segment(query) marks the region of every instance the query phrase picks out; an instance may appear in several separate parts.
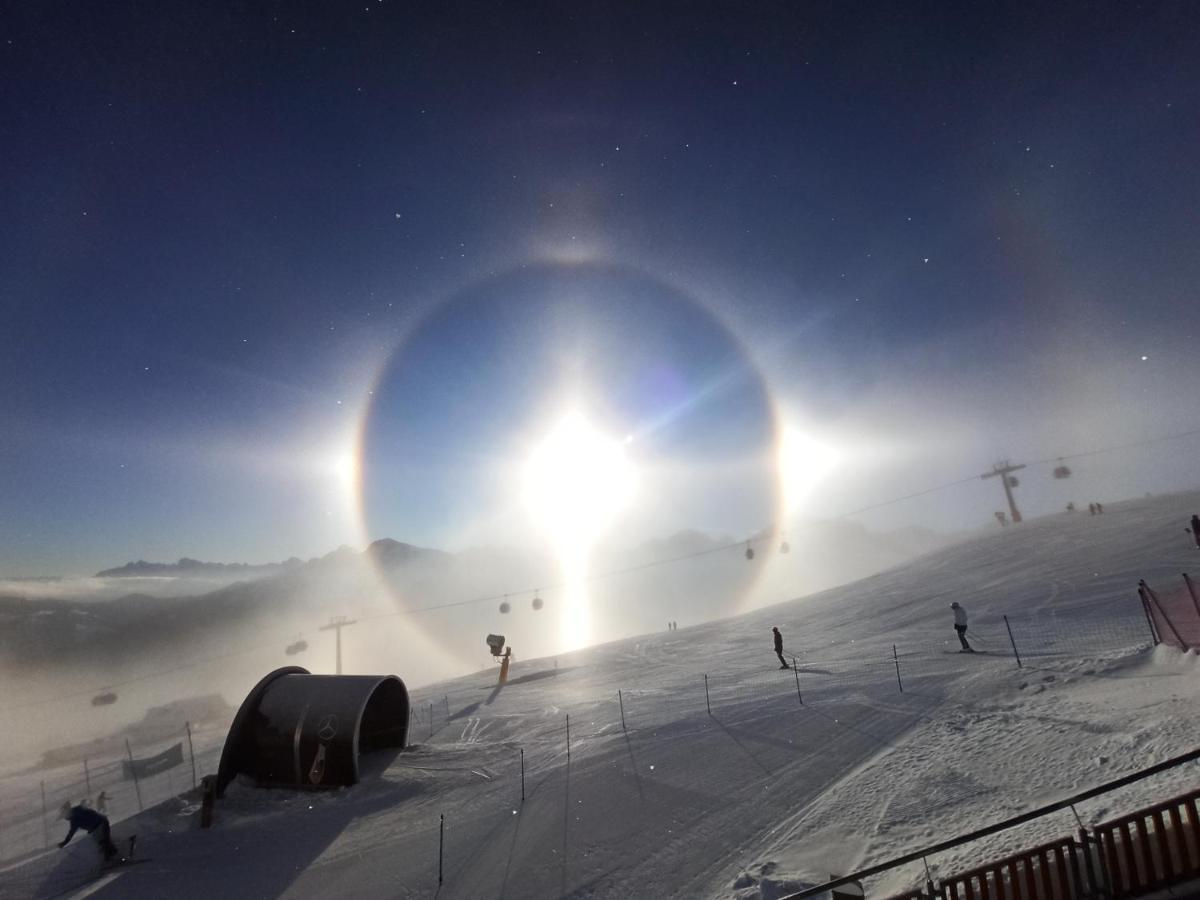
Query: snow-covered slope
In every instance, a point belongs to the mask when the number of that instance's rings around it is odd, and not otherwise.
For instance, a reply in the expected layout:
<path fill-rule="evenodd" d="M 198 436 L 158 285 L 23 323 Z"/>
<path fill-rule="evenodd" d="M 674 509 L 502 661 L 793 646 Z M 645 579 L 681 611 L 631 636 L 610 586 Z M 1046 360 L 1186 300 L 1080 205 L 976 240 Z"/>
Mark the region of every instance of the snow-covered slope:
<path fill-rule="evenodd" d="M 150 863 L 118 871 L 89 896 L 270 897 L 772 897 L 1036 806 L 1194 747 L 1200 724 L 1195 659 L 1163 647 L 1151 653 L 1134 591 L 1138 577 L 1163 583 L 1200 559 L 1182 531 L 1200 493 L 1111 504 L 1103 516 L 1063 515 L 992 533 L 854 584 L 724 621 L 608 644 L 554 659 L 520 661 L 501 690 L 491 671 L 418 691 L 410 750 L 368 763 L 368 776 L 353 789 L 318 794 L 232 786 L 211 831 L 196 831 L 195 812 L 181 800 L 116 827 L 118 835 L 136 828 Z M 90 846 L 0 873 L 0 897 L 51 896 L 87 882 Z M 1062 815 L 928 861 L 947 873 L 1042 836 L 1071 832 L 1075 820 Z M 1080 806 L 1079 815 L 1091 822 L 1198 781 L 1189 768 Z M 953 598 L 970 610 L 972 639 L 988 654 L 959 655 L 948 604 Z M 771 649 L 770 625 L 779 625 L 799 671 L 780 671 Z M 872 893 L 917 884 L 925 873 L 909 866 L 871 884 Z M 1029 658 L 1020 670 L 1009 652 L 1002 616 L 1008 614 Z M 438 889 L 439 816 L 445 816 L 443 883 Z M 521 750 L 525 767 L 525 800 L 521 799 Z"/>

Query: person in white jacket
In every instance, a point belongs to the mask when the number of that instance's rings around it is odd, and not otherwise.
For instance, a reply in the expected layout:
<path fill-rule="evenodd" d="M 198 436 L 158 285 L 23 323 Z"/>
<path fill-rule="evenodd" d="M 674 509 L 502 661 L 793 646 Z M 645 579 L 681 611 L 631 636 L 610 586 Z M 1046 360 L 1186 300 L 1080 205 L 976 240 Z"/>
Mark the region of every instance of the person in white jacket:
<path fill-rule="evenodd" d="M 955 625 L 954 626 L 959 638 L 962 648 L 961 652 L 974 652 L 973 648 L 969 645 L 965 635 L 967 629 L 967 614 L 964 608 L 956 601 L 949 604 L 954 612 Z"/>

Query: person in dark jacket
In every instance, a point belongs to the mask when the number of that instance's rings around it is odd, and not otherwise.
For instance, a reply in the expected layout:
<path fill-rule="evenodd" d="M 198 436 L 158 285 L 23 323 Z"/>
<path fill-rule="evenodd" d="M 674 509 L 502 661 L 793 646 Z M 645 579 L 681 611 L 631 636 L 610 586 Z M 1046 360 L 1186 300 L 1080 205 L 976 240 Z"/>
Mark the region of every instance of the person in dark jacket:
<path fill-rule="evenodd" d="M 781 663 L 781 668 L 784 669 L 790 668 L 782 653 L 783 647 L 783 641 L 781 633 L 777 627 L 773 627 L 774 648 L 775 652 Z"/>
<path fill-rule="evenodd" d="M 1200 516 L 1194 514 L 1191 519 L 1191 527 L 1190 529 L 1197 547 L 1200 548 Z"/>
<path fill-rule="evenodd" d="M 96 811 L 81 805 L 72 807 L 67 801 L 60 810 L 60 817 L 68 821 L 70 828 L 65 838 L 58 845 L 60 849 L 66 846 L 78 829 L 83 829 L 94 837 L 105 861 L 112 860 L 119 852 L 111 839 L 110 825 L 108 818 Z"/>

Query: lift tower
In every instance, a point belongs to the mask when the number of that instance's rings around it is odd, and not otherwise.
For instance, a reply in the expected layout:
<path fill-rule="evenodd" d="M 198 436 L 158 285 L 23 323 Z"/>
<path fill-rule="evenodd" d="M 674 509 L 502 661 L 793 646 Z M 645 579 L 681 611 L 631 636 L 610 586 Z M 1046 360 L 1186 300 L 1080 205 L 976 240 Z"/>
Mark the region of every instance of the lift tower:
<path fill-rule="evenodd" d="M 1003 463 L 994 464 L 993 470 L 980 476 L 983 479 L 999 476 L 1002 478 L 1002 483 L 1013 523 L 1020 523 L 1023 519 L 1015 503 L 1012 490 L 1018 483 L 1016 478 L 1011 478 L 1009 473 L 1025 468 L 1025 464 L 1013 465 L 1006 459 Z"/>

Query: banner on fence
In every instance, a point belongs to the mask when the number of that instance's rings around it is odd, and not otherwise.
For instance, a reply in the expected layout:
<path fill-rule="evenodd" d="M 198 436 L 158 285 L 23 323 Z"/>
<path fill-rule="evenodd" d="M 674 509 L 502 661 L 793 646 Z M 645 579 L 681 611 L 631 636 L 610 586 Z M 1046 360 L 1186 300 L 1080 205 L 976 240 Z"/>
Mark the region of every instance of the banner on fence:
<path fill-rule="evenodd" d="M 182 747 L 182 742 L 175 744 L 157 755 L 141 759 L 126 760 L 122 762 L 124 780 L 131 780 L 135 777 L 144 778 L 161 773 L 182 764 L 183 760 Z"/>

